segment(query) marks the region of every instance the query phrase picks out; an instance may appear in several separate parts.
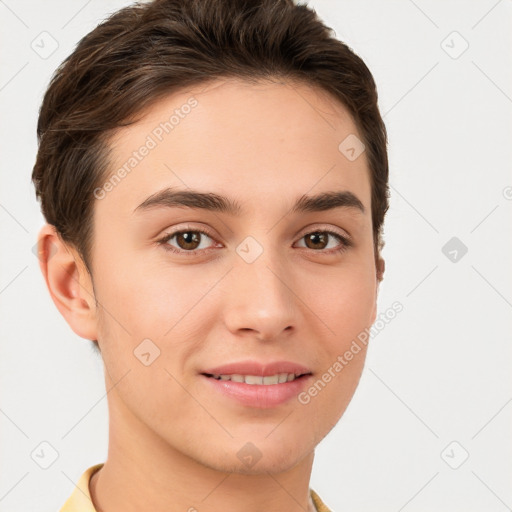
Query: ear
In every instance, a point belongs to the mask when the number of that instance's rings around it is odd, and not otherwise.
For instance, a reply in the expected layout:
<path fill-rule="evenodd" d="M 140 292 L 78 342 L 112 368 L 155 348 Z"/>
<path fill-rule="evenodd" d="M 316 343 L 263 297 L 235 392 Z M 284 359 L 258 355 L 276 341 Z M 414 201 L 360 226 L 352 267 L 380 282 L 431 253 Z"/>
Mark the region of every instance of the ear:
<path fill-rule="evenodd" d="M 79 336 L 91 340 L 97 340 L 97 311 L 91 278 L 83 261 L 76 250 L 65 243 L 52 225 L 46 224 L 40 231 L 38 237 L 38 246 L 39 264 L 51 297 L 57 308 L 75 333 Z"/>
<path fill-rule="evenodd" d="M 377 301 L 380 282 L 382 282 L 385 269 L 385 260 L 379 256 L 376 263 L 376 278 L 377 282 L 375 298 L 374 307 L 371 322 L 372 326 L 376 319 L 377 313 Z"/>
<path fill-rule="evenodd" d="M 383 278 L 385 270 L 385 260 L 381 257 L 379 256 L 376 266 L 377 285 L 377 289 L 378 287 Z"/>

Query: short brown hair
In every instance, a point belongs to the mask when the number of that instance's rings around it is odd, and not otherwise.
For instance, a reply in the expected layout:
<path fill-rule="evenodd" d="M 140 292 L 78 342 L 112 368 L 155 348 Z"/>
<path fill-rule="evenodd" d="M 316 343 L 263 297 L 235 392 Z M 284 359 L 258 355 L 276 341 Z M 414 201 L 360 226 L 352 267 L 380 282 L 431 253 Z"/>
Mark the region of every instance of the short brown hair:
<path fill-rule="evenodd" d="M 375 255 L 379 255 L 383 245 L 381 233 L 389 196 L 386 128 L 378 110 L 376 84 L 367 66 L 348 46 L 334 37 L 312 9 L 289 0 L 156 0 L 145 4 L 137 3 L 116 12 L 83 38 L 72 53 L 57 69 L 44 96 L 37 125 L 39 147 L 32 177 L 46 222 L 55 226 L 62 239 L 77 249 L 89 271 L 92 240 L 93 191 L 101 184 L 109 170 L 108 136 L 113 129 L 136 122 L 136 116 L 158 99 L 183 88 L 219 78 L 230 77 L 252 80 L 280 78 L 296 80 L 318 87 L 331 94 L 349 110 L 365 145 L 370 169 L 372 219 Z"/>

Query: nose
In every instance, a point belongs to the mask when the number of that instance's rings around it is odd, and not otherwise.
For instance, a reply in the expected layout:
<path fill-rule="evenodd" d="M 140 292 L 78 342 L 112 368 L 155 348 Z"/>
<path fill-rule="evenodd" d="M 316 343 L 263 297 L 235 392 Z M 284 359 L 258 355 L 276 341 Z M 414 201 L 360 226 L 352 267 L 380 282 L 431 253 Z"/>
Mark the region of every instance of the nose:
<path fill-rule="evenodd" d="M 226 326 L 233 334 L 254 337 L 263 341 L 269 341 L 288 336 L 296 328 L 298 319 L 297 297 L 289 283 L 290 277 L 280 266 L 266 258 L 261 257 L 253 263 L 238 261 L 230 275 L 229 287 L 223 313 Z"/>

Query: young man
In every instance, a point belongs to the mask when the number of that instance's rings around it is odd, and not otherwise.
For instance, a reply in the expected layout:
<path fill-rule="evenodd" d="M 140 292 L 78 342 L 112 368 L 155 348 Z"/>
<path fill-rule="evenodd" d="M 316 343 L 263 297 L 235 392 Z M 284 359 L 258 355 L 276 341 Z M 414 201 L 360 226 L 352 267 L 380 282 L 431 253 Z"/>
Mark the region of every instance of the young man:
<path fill-rule="evenodd" d="M 75 333 L 94 342 L 103 359 L 109 410 L 109 446 L 107 460 L 86 470 L 62 511 L 212 511 L 328 511 L 309 485 L 315 447 L 338 422 L 354 394 L 363 368 L 368 338 L 363 337 L 376 318 L 378 286 L 384 271 L 381 230 L 388 205 L 386 131 L 378 110 L 375 83 L 365 64 L 323 25 L 312 10 L 288 0 L 163 0 L 122 9 L 86 36 L 55 74 L 44 99 L 38 124 L 39 148 L 33 178 L 47 223 L 39 234 L 40 265 L 53 301 Z"/>

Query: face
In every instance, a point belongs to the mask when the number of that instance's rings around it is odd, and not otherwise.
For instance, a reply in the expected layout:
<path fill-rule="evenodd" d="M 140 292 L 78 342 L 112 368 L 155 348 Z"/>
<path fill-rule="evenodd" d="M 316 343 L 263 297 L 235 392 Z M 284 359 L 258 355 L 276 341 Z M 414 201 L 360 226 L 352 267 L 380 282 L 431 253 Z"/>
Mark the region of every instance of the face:
<path fill-rule="evenodd" d="M 158 437 L 166 447 L 208 467 L 231 472 L 254 473 L 285 471 L 306 457 L 339 420 L 355 391 L 364 364 L 365 346 L 341 365 L 340 360 L 360 333 L 374 322 L 377 285 L 372 229 L 368 162 L 364 152 L 354 160 L 338 148 L 348 136 L 360 136 L 347 110 L 321 90 L 298 84 L 222 80 L 168 96 L 155 104 L 137 124 L 119 130 L 112 139 L 112 171 L 95 197 L 92 263 L 98 339 L 106 369 L 107 386 L 116 386 L 109 394 L 112 423 L 122 420 L 145 435 Z"/>

